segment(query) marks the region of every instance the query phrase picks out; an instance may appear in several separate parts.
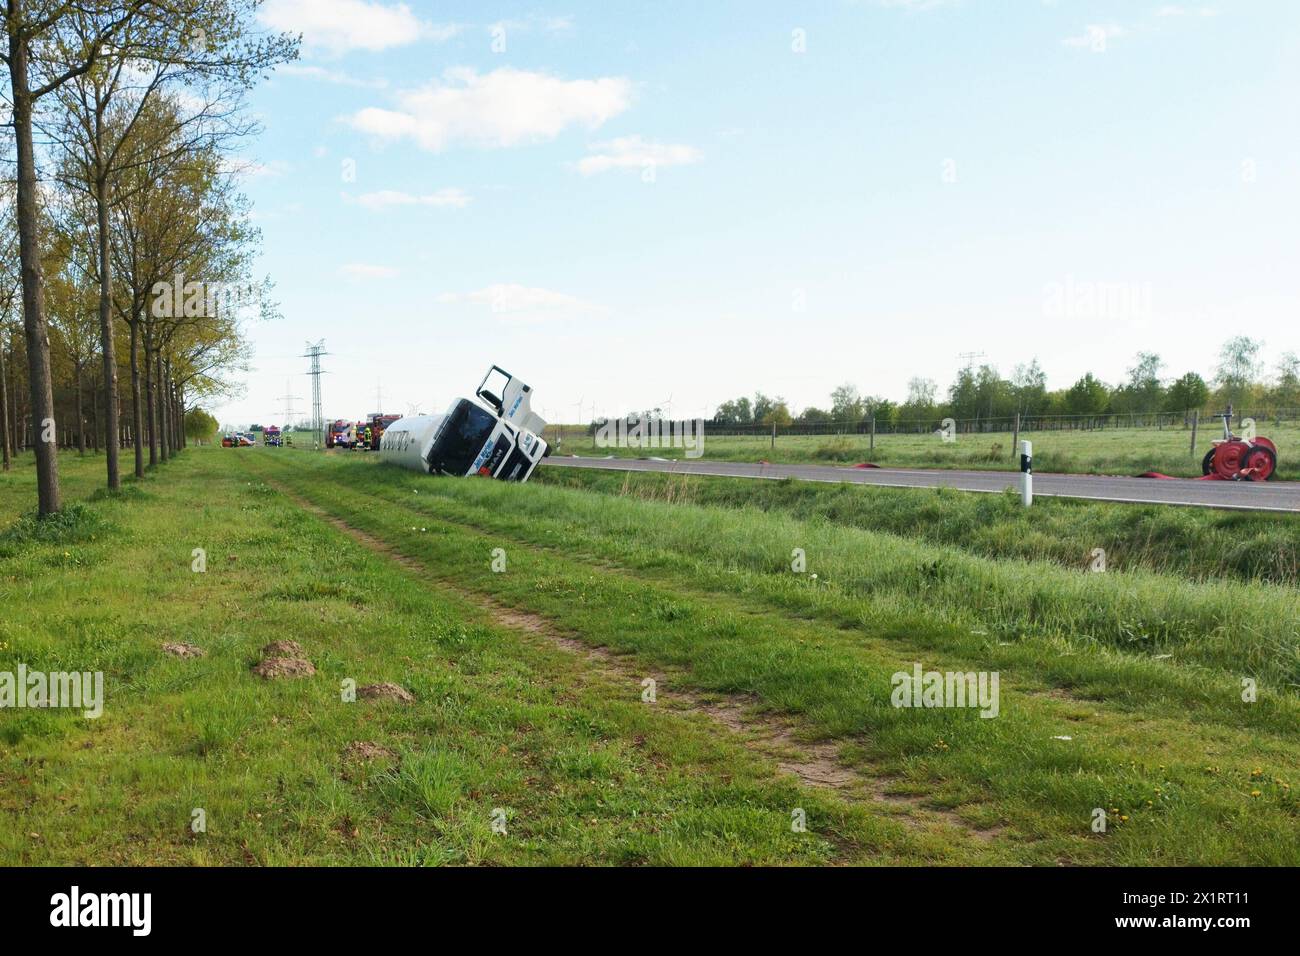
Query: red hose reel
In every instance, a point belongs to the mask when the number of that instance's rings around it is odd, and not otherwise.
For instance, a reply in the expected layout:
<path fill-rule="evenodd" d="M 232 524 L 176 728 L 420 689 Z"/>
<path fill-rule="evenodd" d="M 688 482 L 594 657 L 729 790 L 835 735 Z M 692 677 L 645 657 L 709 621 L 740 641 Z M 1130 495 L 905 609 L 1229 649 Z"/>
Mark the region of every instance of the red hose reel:
<path fill-rule="evenodd" d="M 1259 437 L 1240 437 L 1232 434 L 1230 429 L 1231 413 L 1231 409 L 1223 416 L 1225 439 L 1214 441 L 1214 446 L 1204 457 L 1202 466 L 1203 480 L 1241 480 L 1266 481 L 1274 476 L 1277 466 L 1277 447 L 1270 439 Z M 1249 422 L 1252 432 L 1254 422 Z"/>

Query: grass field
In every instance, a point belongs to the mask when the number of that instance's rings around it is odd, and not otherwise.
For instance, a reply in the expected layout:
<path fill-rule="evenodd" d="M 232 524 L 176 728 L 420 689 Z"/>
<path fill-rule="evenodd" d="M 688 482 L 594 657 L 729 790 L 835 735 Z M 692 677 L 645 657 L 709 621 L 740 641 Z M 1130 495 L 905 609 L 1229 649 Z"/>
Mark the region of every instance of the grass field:
<path fill-rule="evenodd" d="M 1015 471 L 1018 467 L 1018 451 L 1013 449 L 1013 436 L 1009 433 L 958 434 L 955 441 L 945 443 L 938 435 L 876 435 L 874 451 L 869 448 L 869 435 L 779 436 L 773 446 L 769 435 L 745 436 L 711 435 L 706 422 L 702 454 L 705 459 L 786 463 L 851 464 L 868 461 L 887 467 L 942 468 Z M 1201 476 L 1201 459 L 1211 447 L 1210 441 L 1222 435 L 1222 423 L 1209 422 L 1199 430 L 1197 455 L 1190 453 L 1190 432 L 1182 429 L 1121 429 L 1026 432 L 1019 437 L 1033 441 L 1034 469 L 1042 473 L 1135 475 L 1152 470 L 1179 477 Z M 561 431 L 559 427 L 547 430 L 548 440 L 563 435 L 560 454 L 684 457 L 682 449 L 594 448 L 591 436 L 570 427 Z M 1260 422 L 1256 433 L 1273 440 L 1279 447 L 1278 480 L 1300 480 L 1300 427 L 1293 423 L 1278 425 Z"/>
<path fill-rule="evenodd" d="M 1039 537 L 1020 546 L 1022 518 L 996 497 L 775 483 L 752 502 L 736 481 L 553 475 L 527 485 L 434 479 L 379 466 L 371 456 L 260 449 L 196 449 L 114 498 L 92 495 L 102 462 L 66 460 L 66 486 L 92 499 L 48 525 L 17 517 L 33 499 L 30 471 L 0 477 L 0 603 L 23 611 L 0 619 L 0 669 L 103 670 L 107 692 L 103 718 L 42 709 L 0 713 L 0 863 L 439 863 L 1300 864 L 1300 808 L 1291 790 L 1300 761 L 1300 611 L 1292 520 L 1151 509 L 1051 501 L 1035 511 Z M 986 720 L 973 708 L 898 708 L 890 701 L 894 673 L 925 670 L 999 673 L 999 716 Z M 251 673 L 266 643 L 297 640 L 315 675 L 266 681 Z M 340 699 L 346 681 L 402 684 L 413 703 Z M 1274 561 L 1216 555 L 1223 540 L 1244 535 L 1280 555 Z M 166 641 L 197 644 L 207 656 L 181 660 L 161 652 Z M 1090 548 L 1115 550 L 1106 574 L 1085 570 Z M 192 572 L 192 548 L 206 548 L 207 572 Z M 1257 700 L 1243 701 L 1243 678 L 1257 682 Z M 197 808 L 206 811 L 207 832 L 190 830 Z M 806 554 L 806 572 L 791 571 L 794 548 Z"/>
<path fill-rule="evenodd" d="M 797 518 L 878 531 L 961 548 L 984 557 L 1047 560 L 1074 570 L 1092 567 L 1095 548 L 1104 550 L 1108 570 L 1148 569 L 1200 580 L 1224 579 L 1300 585 L 1300 515 L 1141 505 L 1121 506 L 1070 498 L 1039 498 L 1032 510 L 1024 508 L 1016 491 L 996 495 L 967 493 L 950 489 L 863 488 L 851 485 L 786 480 L 764 481 L 662 474 L 542 468 L 537 478 L 544 483 L 646 500 L 778 511 Z"/>

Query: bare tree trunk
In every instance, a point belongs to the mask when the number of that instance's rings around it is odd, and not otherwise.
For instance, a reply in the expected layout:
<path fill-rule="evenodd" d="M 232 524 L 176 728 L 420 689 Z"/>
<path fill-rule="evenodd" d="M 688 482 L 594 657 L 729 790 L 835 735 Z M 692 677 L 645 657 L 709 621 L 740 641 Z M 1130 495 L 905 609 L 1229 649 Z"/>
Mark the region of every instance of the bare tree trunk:
<path fill-rule="evenodd" d="M 151 335 L 147 328 L 144 336 L 145 382 L 146 401 L 148 413 L 149 464 L 151 468 L 156 466 L 159 460 L 158 427 L 158 415 L 156 389 L 154 374 L 153 350 L 151 344 Z"/>
<path fill-rule="evenodd" d="M 78 366 L 75 376 L 75 394 L 77 421 L 77 431 L 78 451 L 79 457 L 84 457 L 86 449 L 85 431 L 84 394 L 83 382 L 84 378 L 83 370 Z"/>
<path fill-rule="evenodd" d="M 16 214 L 19 236 L 24 322 L 33 423 L 37 430 L 35 450 L 39 516 L 46 516 L 61 510 L 55 420 L 48 333 L 43 300 L 43 281 L 38 242 L 37 186 L 33 142 L 33 107 L 28 74 L 29 53 L 26 39 L 11 29 L 9 36 L 9 67 L 13 121 L 16 145 Z"/>
<path fill-rule="evenodd" d="M 163 373 L 163 361 L 160 348 L 156 353 L 156 387 L 158 400 L 160 457 L 163 462 L 170 460 L 170 440 L 168 424 L 168 400 L 166 390 L 166 383 Z"/>
<path fill-rule="evenodd" d="M 168 457 L 173 458 L 176 452 L 175 429 L 174 399 L 170 376 L 169 362 L 164 361 L 160 374 L 163 384 L 163 394 L 166 407 L 166 419 L 167 425 L 166 430 Z"/>
<path fill-rule="evenodd" d="M 11 450 L 15 456 L 22 451 L 22 438 L 19 423 L 19 407 L 22 401 L 19 394 L 14 354 L 13 341 L 12 336 L 9 341 L 7 365 L 9 385 L 8 389 L 10 410 L 9 432 L 10 436 Z"/>
<path fill-rule="evenodd" d="M 172 428 L 171 432 L 173 455 L 182 448 L 181 421 L 179 413 L 178 392 L 176 385 L 170 379 L 170 368 L 168 372 L 169 382 L 169 394 L 171 401 L 171 416 Z"/>
<path fill-rule="evenodd" d="M 29 395 L 24 399 L 18 389 L 16 366 L 13 361 L 14 352 L 11 341 L 10 358 L 10 366 L 13 384 L 11 389 L 12 421 L 11 426 L 17 453 L 24 453 L 27 448 L 26 440 L 30 425 L 27 414 L 26 402 L 30 399 Z"/>
<path fill-rule="evenodd" d="M 168 419 L 168 426 L 169 456 L 173 458 L 177 456 L 178 444 L 176 437 L 176 423 L 174 386 L 171 379 L 170 362 L 166 362 L 164 370 L 164 379 L 167 383 Z"/>
<path fill-rule="evenodd" d="M 117 435 L 119 423 L 119 397 L 118 374 L 111 311 L 111 269 L 109 239 L 108 204 L 106 179 L 101 173 L 96 184 L 96 200 L 98 216 L 98 243 L 100 287 L 99 308 L 106 416 L 105 433 L 112 438 L 106 441 L 107 488 L 118 489 L 121 485 L 119 466 L 119 444 Z M 100 132 L 97 125 L 96 136 Z"/>
<path fill-rule="evenodd" d="M 132 434 L 135 464 L 135 476 L 141 479 L 144 474 L 143 453 L 144 421 L 144 412 L 142 400 L 139 363 L 139 320 L 137 319 L 130 323 L 130 363 L 132 398 Z"/>
<path fill-rule="evenodd" d="M 18 408 L 20 401 L 17 389 L 17 383 L 14 362 L 13 340 L 11 335 L 7 342 L 6 378 L 8 383 L 9 420 L 8 424 L 9 446 L 11 457 L 21 451 L 21 437 L 19 431 L 19 417 Z"/>
<path fill-rule="evenodd" d="M 91 423 L 90 434 L 92 450 L 97 456 L 100 450 L 99 384 L 97 378 L 92 381 L 90 390 L 91 402 Z"/>
<path fill-rule="evenodd" d="M 185 428 L 185 400 L 183 387 L 178 386 L 177 394 L 178 417 L 180 422 L 179 437 L 181 447 L 188 448 L 188 438 Z"/>
<path fill-rule="evenodd" d="M 2 447 L 3 471 L 7 472 L 11 470 L 11 439 L 9 413 L 9 404 L 7 376 L 7 365 L 5 361 L 5 348 L 7 335 L 0 329 L 0 432 L 0 447 Z"/>
<path fill-rule="evenodd" d="M 169 384 L 169 396 L 171 401 L 172 447 L 173 455 L 183 447 L 183 416 L 181 412 L 180 397 L 180 390 L 171 377 L 170 360 L 167 365 L 167 376 Z"/>

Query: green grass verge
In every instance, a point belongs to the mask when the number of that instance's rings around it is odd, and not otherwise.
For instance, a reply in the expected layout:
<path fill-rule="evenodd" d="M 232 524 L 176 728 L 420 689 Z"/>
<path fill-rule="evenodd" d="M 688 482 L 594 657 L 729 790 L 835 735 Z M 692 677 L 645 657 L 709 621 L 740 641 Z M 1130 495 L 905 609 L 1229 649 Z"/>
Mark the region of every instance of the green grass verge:
<path fill-rule="evenodd" d="M 1094 565 L 1094 549 L 1104 549 L 1107 570 L 1146 569 L 1198 580 L 1224 579 L 1294 585 L 1300 584 L 1300 515 L 1105 503 L 1041 497 L 1032 510 L 1023 508 L 1015 491 L 1000 495 L 974 494 L 948 489 L 869 488 L 792 480 L 767 481 L 542 467 L 535 479 L 548 484 L 647 500 L 777 512 L 799 519 L 880 532 L 951 546 L 985 557 L 1047 560 L 1078 571 Z"/>
<path fill-rule="evenodd" d="M 0 550 L 0 605 L 16 612 L 0 616 L 0 669 L 103 671 L 106 701 L 99 720 L 64 710 L 32 709 L 0 711 L 0 864 L 674 864 L 967 863 L 999 859 L 998 851 L 802 788 L 703 718 L 642 704 L 640 685 L 593 675 L 583 659 L 494 624 L 473 602 L 414 577 L 308 513 L 247 471 L 275 465 L 275 452 L 189 451 L 123 496 L 94 496 L 53 522 L 30 523 L 11 510 Z M 318 673 L 306 679 L 265 682 L 249 673 L 263 644 L 285 639 L 300 641 Z M 343 680 L 401 683 L 415 695 L 415 705 L 342 701 Z M 349 760 L 346 748 L 357 740 L 377 743 L 393 753 L 370 764 Z M 176 659 L 161 652 L 163 642 L 189 642 L 208 651 L 201 659 Z M 792 809 L 807 811 L 808 833 L 791 832 Z M 193 548 L 206 548 L 207 572 L 192 572 Z M 206 812 L 206 833 L 190 828 L 196 809 Z M 506 814 L 506 835 L 491 829 L 498 807 Z"/>
<path fill-rule="evenodd" d="M 703 692 L 752 694 L 764 708 L 798 717 L 812 736 L 838 740 L 855 764 L 891 779 L 891 787 L 953 808 L 972 824 L 1006 827 L 989 852 L 1018 862 L 1277 864 L 1300 862 L 1300 815 L 1288 779 L 1300 756 L 1297 734 L 1297 596 L 1293 589 L 1225 580 L 1196 582 L 1143 570 L 1097 575 L 1041 562 L 988 558 L 957 549 L 775 512 L 617 498 L 568 488 L 434 479 L 382 467 L 361 456 L 249 455 L 237 460 L 252 475 L 280 483 L 421 561 L 431 576 L 549 616 L 582 638 L 656 665 L 680 667 Z M 987 721 L 970 711 L 896 709 L 890 705 L 891 675 L 915 661 L 937 670 L 996 670 L 1002 675 L 1002 715 Z M 1090 814 L 1100 806 L 1114 819 L 1105 836 L 1090 832 Z M 509 557 L 506 574 L 491 571 L 491 552 L 499 546 Z M 808 574 L 791 573 L 793 548 L 807 553 Z M 1258 701 L 1242 701 L 1242 678 L 1258 680 Z M 1258 624 L 1241 626 L 1243 607 L 1256 612 Z"/>

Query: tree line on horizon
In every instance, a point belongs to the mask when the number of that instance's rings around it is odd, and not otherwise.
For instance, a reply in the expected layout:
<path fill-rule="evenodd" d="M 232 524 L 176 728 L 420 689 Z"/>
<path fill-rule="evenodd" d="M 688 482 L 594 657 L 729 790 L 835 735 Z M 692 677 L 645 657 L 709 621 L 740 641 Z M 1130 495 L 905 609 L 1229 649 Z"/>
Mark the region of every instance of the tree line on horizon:
<path fill-rule="evenodd" d="M 904 402 L 861 393 L 853 383 L 844 383 L 831 391 L 829 408 L 810 406 L 794 415 L 784 398 L 758 392 L 721 403 L 711 421 L 718 426 L 787 426 L 795 424 L 860 423 L 874 418 L 879 427 L 914 425 L 929 429 L 945 418 L 966 422 L 1066 416 L 1086 417 L 1168 414 L 1189 419 L 1193 412 L 1246 411 L 1300 409 L 1300 356 L 1290 350 L 1280 355 L 1268 376 L 1263 356 L 1264 342 L 1245 336 L 1235 336 L 1222 345 L 1215 371 L 1207 378 L 1192 370 L 1172 379 L 1162 375 L 1166 365 L 1156 352 L 1138 352 L 1124 382 L 1111 386 L 1089 371 L 1066 389 L 1049 390 L 1038 360 L 1016 366 L 1010 378 L 1002 375 L 994 365 L 969 366 L 960 370 L 942 399 L 934 380 L 918 377 L 911 378 Z"/>
<path fill-rule="evenodd" d="M 243 369 L 243 322 L 275 315 L 268 281 L 252 274 L 260 237 L 239 184 L 238 148 L 260 129 L 246 110 L 246 94 L 273 66 L 297 58 L 299 38 L 256 30 L 257 0 L 0 0 L 4 34 L 0 64 L 6 75 L 0 130 L 0 456 L 6 471 L 18 450 L 34 451 L 39 516 L 61 511 L 58 448 L 105 453 L 106 487 L 121 487 L 120 449 L 134 448 L 134 475 L 167 459 L 213 420 L 196 403 L 234 391 L 231 373 Z"/>

